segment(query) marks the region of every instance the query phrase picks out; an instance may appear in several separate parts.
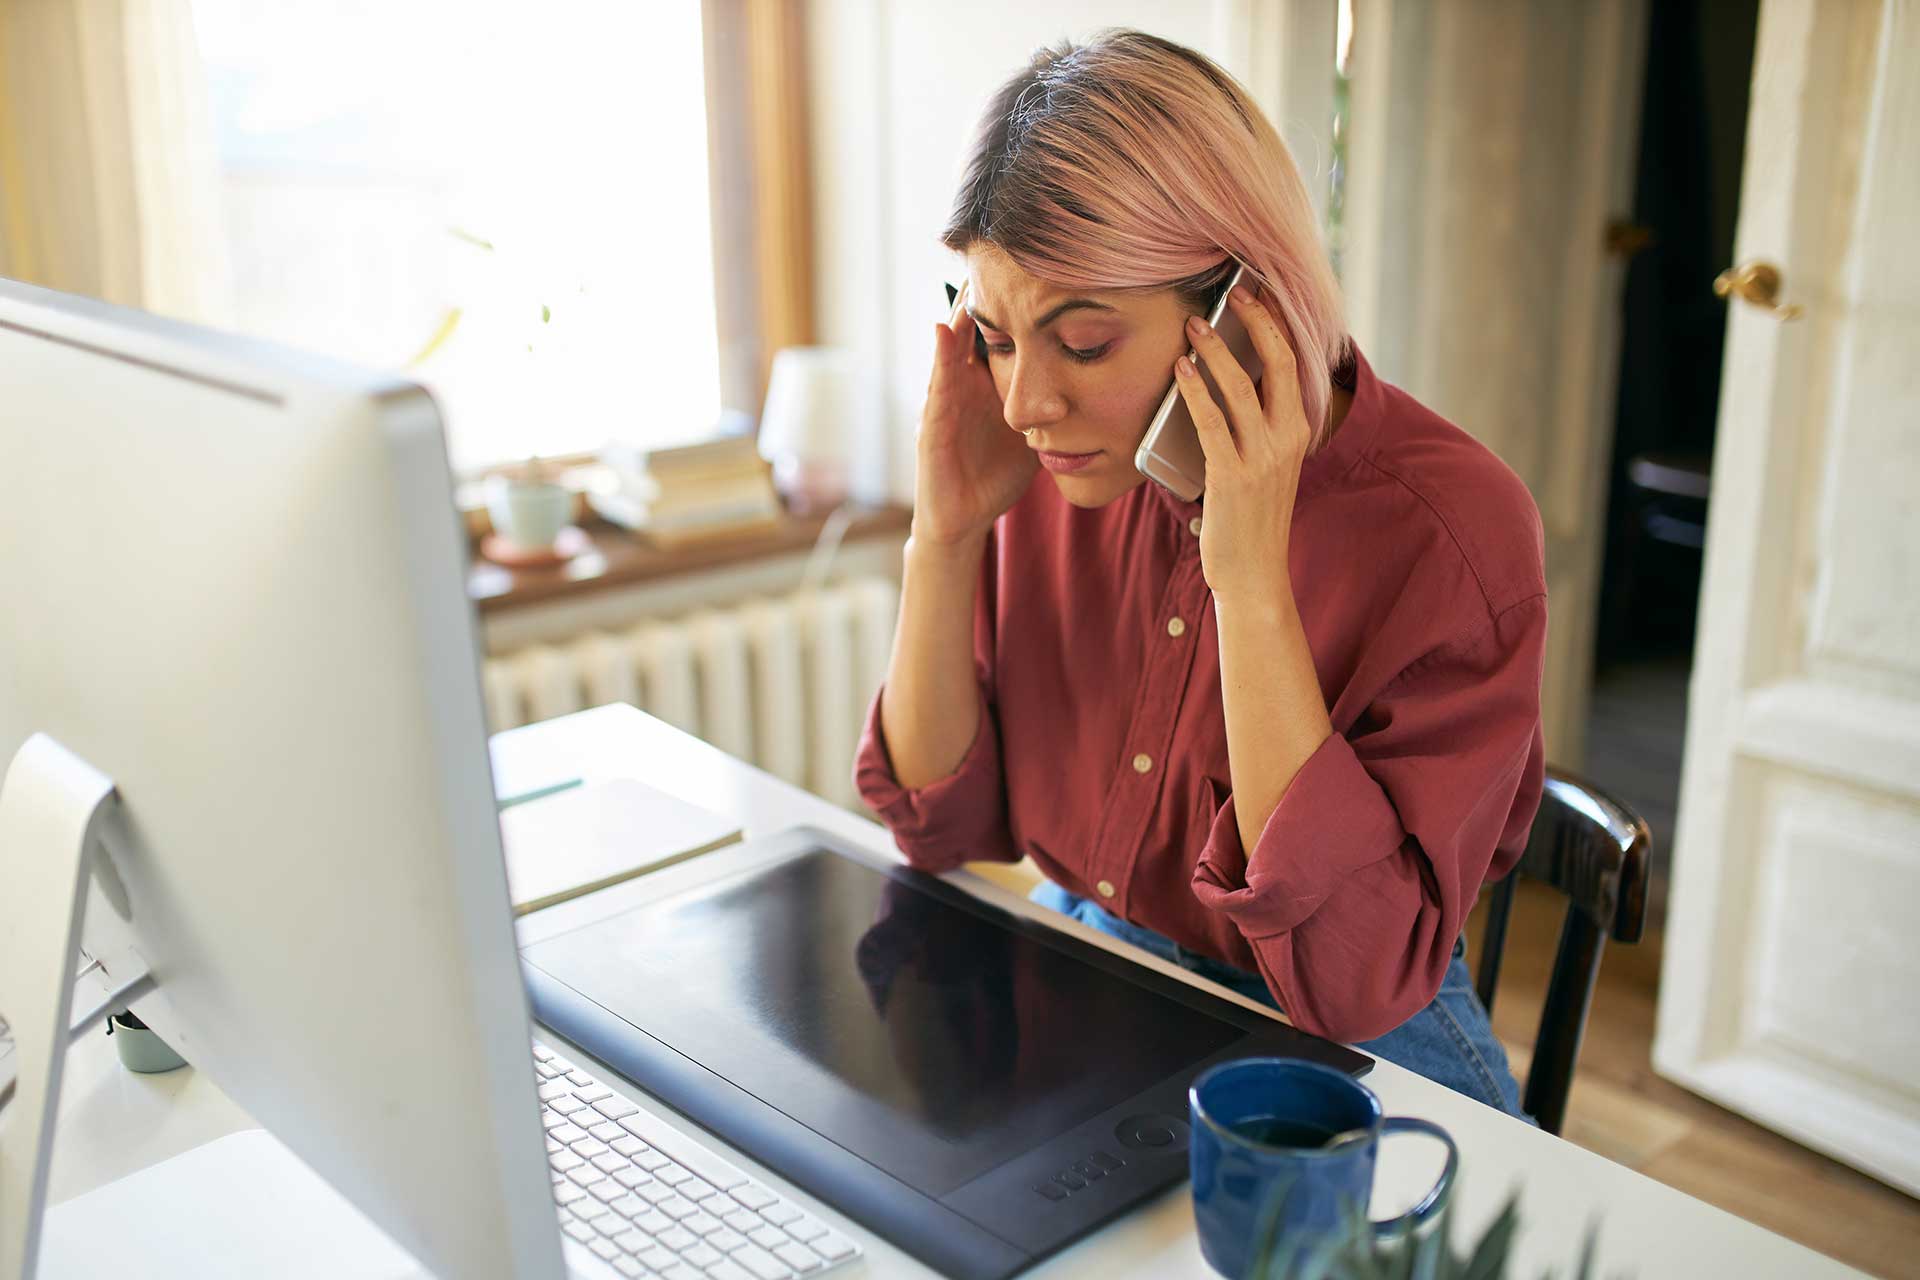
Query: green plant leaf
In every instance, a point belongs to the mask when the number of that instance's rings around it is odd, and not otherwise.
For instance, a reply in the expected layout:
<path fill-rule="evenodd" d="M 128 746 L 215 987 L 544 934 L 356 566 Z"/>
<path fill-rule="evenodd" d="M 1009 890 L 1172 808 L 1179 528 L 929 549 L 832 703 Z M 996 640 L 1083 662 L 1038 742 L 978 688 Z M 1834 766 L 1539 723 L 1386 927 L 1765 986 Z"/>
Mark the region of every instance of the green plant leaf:
<path fill-rule="evenodd" d="M 1456 1269 L 1460 1280 L 1500 1280 L 1505 1276 L 1513 1238 L 1517 1229 L 1519 1192 L 1517 1188 L 1511 1193 L 1499 1214 L 1475 1246 L 1464 1264 Z"/>
<path fill-rule="evenodd" d="M 541 312 L 542 324 L 550 322 L 551 312 L 550 307 L 546 305 L 542 305 Z"/>

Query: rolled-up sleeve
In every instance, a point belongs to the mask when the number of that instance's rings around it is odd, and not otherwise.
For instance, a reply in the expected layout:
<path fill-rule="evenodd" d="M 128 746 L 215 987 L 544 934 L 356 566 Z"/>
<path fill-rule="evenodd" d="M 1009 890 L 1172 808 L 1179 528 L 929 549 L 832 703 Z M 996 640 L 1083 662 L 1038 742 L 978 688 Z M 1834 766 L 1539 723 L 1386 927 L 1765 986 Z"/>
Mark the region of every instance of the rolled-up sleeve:
<path fill-rule="evenodd" d="M 1445 645 L 1402 671 L 1347 731 L 1331 734 L 1295 776 L 1249 854 L 1242 844 L 1232 795 L 1222 799 L 1191 884 L 1201 905 L 1227 915 L 1253 948 L 1268 985 L 1296 1025 L 1341 1041 L 1369 1040 L 1398 1026 L 1432 1000 L 1450 962 L 1453 947 L 1490 868 L 1517 861 L 1540 798 L 1544 770 L 1539 699 L 1546 630 L 1546 598 L 1538 595 L 1506 607 L 1468 638 Z"/>
<path fill-rule="evenodd" d="M 964 757 L 950 774 L 913 790 L 900 786 L 885 736 L 881 714 L 884 686 L 874 695 L 855 757 L 853 779 L 858 794 L 886 825 L 912 866 L 937 874 L 974 861 L 1018 861 L 1008 824 L 1008 807 L 993 676 L 995 668 L 999 530 L 988 534 L 973 617 L 974 680 L 980 704 L 978 729 Z"/>
<path fill-rule="evenodd" d="M 873 700 L 856 757 L 855 784 L 864 802 L 881 818 L 912 865 L 937 874 L 971 861 L 1015 861 L 1007 821 L 1007 809 L 996 714 L 982 682 L 979 727 L 963 759 L 952 773 L 917 789 L 902 788 L 897 779 L 885 738 L 881 714 L 882 691 Z"/>

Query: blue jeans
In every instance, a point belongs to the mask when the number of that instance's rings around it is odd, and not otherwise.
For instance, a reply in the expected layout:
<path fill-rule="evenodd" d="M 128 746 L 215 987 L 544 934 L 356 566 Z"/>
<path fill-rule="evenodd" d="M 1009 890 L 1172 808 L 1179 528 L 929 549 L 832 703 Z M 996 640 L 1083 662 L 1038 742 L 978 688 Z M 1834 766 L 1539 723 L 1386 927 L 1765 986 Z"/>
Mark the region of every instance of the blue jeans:
<path fill-rule="evenodd" d="M 1473 986 L 1465 961 L 1464 936 L 1457 943 L 1441 986 L 1433 1001 L 1394 1030 L 1355 1047 L 1531 1123 L 1520 1106 L 1518 1085 Z M 1109 914 L 1091 900 L 1071 894 L 1051 881 L 1044 881 L 1028 896 L 1032 901 L 1073 918 L 1090 927 L 1137 946 L 1202 977 L 1275 1009 L 1280 1008 L 1261 976 L 1225 964 L 1185 948 L 1162 935 Z"/>

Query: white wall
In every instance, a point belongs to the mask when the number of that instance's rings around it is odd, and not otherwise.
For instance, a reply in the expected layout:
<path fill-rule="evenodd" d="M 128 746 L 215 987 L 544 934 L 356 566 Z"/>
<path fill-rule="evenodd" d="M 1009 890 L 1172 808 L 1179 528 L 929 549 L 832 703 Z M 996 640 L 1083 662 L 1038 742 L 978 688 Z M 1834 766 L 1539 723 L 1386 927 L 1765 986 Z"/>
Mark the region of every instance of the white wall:
<path fill-rule="evenodd" d="M 930 366 L 932 324 L 946 317 L 942 280 L 959 280 L 957 262 L 935 240 L 948 212 L 966 146 L 988 96 L 1038 47 L 1065 37 L 1083 38 L 1104 26 L 1134 26 L 1202 50 L 1242 79 L 1271 113 L 1279 102 L 1281 19 L 1303 0 L 1203 0 L 1173 5 L 1152 0 L 987 0 L 961 5 L 879 0 L 814 0 L 810 6 L 811 120 L 816 209 L 817 322 L 820 342 L 853 348 L 876 369 L 876 412 L 887 429 L 888 457 L 868 463 L 885 469 L 892 495 L 903 501 L 912 495 L 913 436 Z M 1295 144 L 1303 169 L 1317 164 L 1314 143 Z M 1335 0 L 1309 0 L 1330 13 Z M 1325 79 L 1331 83 L 1331 47 L 1327 48 Z M 1322 25 L 1330 43 L 1331 17 Z"/>

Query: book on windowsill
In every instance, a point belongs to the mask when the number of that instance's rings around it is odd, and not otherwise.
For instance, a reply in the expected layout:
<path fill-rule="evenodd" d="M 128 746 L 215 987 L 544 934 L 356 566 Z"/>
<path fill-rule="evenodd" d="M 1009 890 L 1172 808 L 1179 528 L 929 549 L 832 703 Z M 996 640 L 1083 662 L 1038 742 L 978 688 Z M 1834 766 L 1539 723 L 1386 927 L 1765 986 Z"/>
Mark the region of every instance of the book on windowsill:
<path fill-rule="evenodd" d="M 633 779 L 616 779 L 567 790 L 502 811 L 499 818 L 514 914 L 525 915 L 734 843 L 741 838 L 742 829 L 731 820 Z"/>

